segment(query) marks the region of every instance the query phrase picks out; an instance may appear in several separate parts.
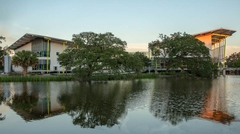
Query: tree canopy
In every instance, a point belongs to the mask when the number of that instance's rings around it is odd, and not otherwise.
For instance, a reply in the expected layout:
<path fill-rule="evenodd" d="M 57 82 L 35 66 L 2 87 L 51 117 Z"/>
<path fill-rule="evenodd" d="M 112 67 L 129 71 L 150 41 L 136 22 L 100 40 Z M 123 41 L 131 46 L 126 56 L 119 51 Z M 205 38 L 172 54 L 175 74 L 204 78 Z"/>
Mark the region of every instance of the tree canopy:
<path fill-rule="evenodd" d="M 123 57 L 122 58 L 122 63 L 124 67 L 125 71 L 132 71 L 138 73 L 136 74 L 140 74 L 143 71 L 144 67 L 148 67 L 150 65 L 150 61 L 148 57 L 143 54 L 145 53 L 140 52 L 137 52 L 133 53 L 125 53 Z"/>
<path fill-rule="evenodd" d="M 240 52 L 237 53 L 236 51 L 235 53 L 233 53 L 227 57 L 226 61 L 229 68 L 230 67 L 240 67 Z"/>
<path fill-rule="evenodd" d="M 12 59 L 12 64 L 17 67 L 18 66 L 22 67 L 23 71 L 23 75 L 26 76 L 28 71 L 28 67 L 30 66 L 35 67 L 38 63 L 38 59 L 36 53 L 29 51 L 24 50 L 16 52 Z"/>
<path fill-rule="evenodd" d="M 155 61 L 158 58 L 162 60 L 166 63 L 166 66 L 167 70 L 179 68 L 183 70 L 186 69 L 190 70 L 192 74 L 197 75 L 203 77 L 208 77 L 212 76 L 212 73 L 214 69 L 209 52 L 209 50 L 205 45 L 205 44 L 191 35 L 190 35 L 186 33 L 181 33 L 180 32 L 172 34 L 169 36 L 161 34 L 159 35 L 160 40 L 156 40 L 149 43 L 149 47 L 152 52 L 152 54 L 155 58 L 154 57 Z"/>
<path fill-rule="evenodd" d="M 73 35 L 73 39 L 74 44 L 70 46 L 61 53 L 57 59 L 60 65 L 68 68 L 73 67 L 72 73 L 77 77 L 79 81 L 86 81 L 91 82 L 93 75 L 101 74 L 105 73 L 109 74 L 118 74 L 127 71 L 135 71 L 136 73 L 140 73 L 143 67 L 148 65 L 149 61 L 147 57 L 142 53 L 138 52 L 131 54 L 125 51 L 125 48 L 127 44 L 126 42 L 115 36 L 110 32 L 97 34 L 93 32 L 81 32 L 83 33 Z"/>
<path fill-rule="evenodd" d="M 0 69 L 3 69 L 4 67 L 4 57 L 6 54 L 6 53 L 5 49 L 0 49 Z"/>
<path fill-rule="evenodd" d="M 126 48 L 127 43 L 119 38 L 115 37 L 112 33 L 108 32 L 103 34 L 99 34 L 92 32 L 84 32 L 82 33 L 73 35 L 73 39 L 74 45 L 68 47 L 63 53 L 59 55 L 58 59 L 59 63 L 63 66 L 74 67 L 73 72 L 77 77 L 84 81 L 91 81 L 92 75 L 94 72 L 101 73 L 105 70 L 106 70 L 112 73 L 116 73 L 120 71 L 121 71 L 121 67 L 120 62 L 122 56 L 125 51 L 125 46 Z"/>
<path fill-rule="evenodd" d="M 3 51 L 1 45 L 0 48 L 0 69 L 3 69 L 4 63 L 4 58 L 5 52 L 3 48 Z M 5 37 L 1 36 L 0 37 L 0 45 L 2 42 L 3 39 L 5 42 Z"/>

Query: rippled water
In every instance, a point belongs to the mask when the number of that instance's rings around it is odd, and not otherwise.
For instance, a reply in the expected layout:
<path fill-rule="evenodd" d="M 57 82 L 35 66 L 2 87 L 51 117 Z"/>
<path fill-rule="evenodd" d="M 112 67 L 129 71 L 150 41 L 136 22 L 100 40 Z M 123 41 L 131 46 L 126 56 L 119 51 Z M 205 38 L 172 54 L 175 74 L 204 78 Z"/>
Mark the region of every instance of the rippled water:
<path fill-rule="evenodd" d="M 168 78 L 146 79 L 127 81 L 111 81 L 107 83 L 92 83 L 92 84 L 73 82 L 36 82 L 14 83 L 0 83 L 1 104 L 0 107 L 0 132 L 4 134 L 21 133 L 25 134 L 62 133 L 88 133 L 97 134 L 101 133 L 128 134 L 166 133 L 173 134 L 177 133 L 186 134 L 198 133 L 213 134 L 225 133 L 236 134 L 240 132 L 240 76 L 227 76 L 213 79 Z"/>

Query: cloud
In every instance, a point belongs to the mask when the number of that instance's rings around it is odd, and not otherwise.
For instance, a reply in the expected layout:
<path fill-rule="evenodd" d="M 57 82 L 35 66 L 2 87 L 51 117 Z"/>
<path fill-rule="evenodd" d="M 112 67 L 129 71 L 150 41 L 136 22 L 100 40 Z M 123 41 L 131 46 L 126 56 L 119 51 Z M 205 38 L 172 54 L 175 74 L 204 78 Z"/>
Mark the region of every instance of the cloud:
<path fill-rule="evenodd" d="M 126 48 L 127 51 L 130 52 L 137 52 L 138 51 L 143 52 L 147 52 L 148 50 L 148 44 L 146 43 L 128 43 L 127 47 Z"/>
<path fill-rule="evenodd" d="M 126 50 L 129 52 L 136 52 L 138 51 L 143 52 L 147 52 L 148 50 L 148 43 L 128 43 Z M 228 56 L 235 52 L 240 52 L 240 45 L 234 45 L 228 46 L 227 44 L 226 51 L 226 56 Z"/>
<path fill-rule="evenodd" d="M 28 31 L 32 31 L 29 27 L 23 26 L 17 23 L 14 23 L 13 26 L 14 26 L 18 29 Z"/>
<path fill-rule="evenodd" d="M 235 52 L 240 52 L 240 46 L 227 46 L 226 49 L 226 56 L 228 56 Z"/>
<path fill-rule="evenodd" d="M 1 47 L 9 46 L 14 43 L 17 39 L 11 34 L 12 33 L 8 31 L 3 29 L 3 30 L 0 31 L 0 35 L 6 38 L 6 40 L 1 42 L 3 43 L 1 45 L 0 43 Z"/>

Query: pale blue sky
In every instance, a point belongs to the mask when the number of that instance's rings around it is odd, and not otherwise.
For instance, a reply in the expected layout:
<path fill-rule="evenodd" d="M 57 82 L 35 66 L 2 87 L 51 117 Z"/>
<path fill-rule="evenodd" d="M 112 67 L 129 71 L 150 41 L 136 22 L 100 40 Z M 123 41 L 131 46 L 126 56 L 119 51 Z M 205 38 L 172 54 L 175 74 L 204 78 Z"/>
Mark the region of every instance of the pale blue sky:
<path fill-rule="evenodd" d="M 9 46 L 26 33 L 45 35 L 64 39 L 71 40 L 73 34 L 75 34 L 87 31 L 92 31 L 98 33 L 111 32 L 116 36 L 128 42 L 127 51 L 147 51 L 148 43 L 158 38 L 159 33 L 167 34 L 168 35 L 175 32 L 186 32 L 190 34 L 198 33 L 222 27 L 227 29 L 238 30 L 234 35 L 227 40 L 228 46 L 228 53 L 235 51 L 240 52 L 240 0 L 203 0 L 199 1 L 193 0 L 0 0 L 0 35 L 7 37 L 7 42 L 3 42 L 2 46 L 8 45 Z"/>

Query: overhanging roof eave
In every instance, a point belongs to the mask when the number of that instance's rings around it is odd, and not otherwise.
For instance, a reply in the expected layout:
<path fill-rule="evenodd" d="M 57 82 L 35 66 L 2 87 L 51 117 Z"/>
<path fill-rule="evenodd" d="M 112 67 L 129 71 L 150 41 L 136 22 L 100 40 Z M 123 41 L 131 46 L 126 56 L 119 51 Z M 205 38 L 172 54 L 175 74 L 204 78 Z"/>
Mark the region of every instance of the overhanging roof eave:
<path fill-rule="evenodd" d="M 200 33 L 194 34 L 191 36 L 197 37 L 198 36 L 210 34 L 218 34 L 220 37 L 220 35 L 227 36 L 232 36 L 232 34 L 236 32 L 236 30 L 232 30 L 224 28 L 219 28 L 217 29 L 216 29 L 204 32 Z"/>
<path fill-rule="evenodd" d="M 10 46 L 7 48 L 11 49 L 16 50 L 16 49 L 25 45 L 33 40 L 37 38 L 47 38 L 52 40 L 50 41 L 57 42 L 67 42 L 67 44 L 73 44 L 73 42 L 71 41 L 57 38 L 46 36 L 34 34 L 25 33 L 27 34 L 24 35 L 15 42 Z"/>

